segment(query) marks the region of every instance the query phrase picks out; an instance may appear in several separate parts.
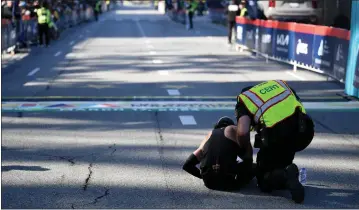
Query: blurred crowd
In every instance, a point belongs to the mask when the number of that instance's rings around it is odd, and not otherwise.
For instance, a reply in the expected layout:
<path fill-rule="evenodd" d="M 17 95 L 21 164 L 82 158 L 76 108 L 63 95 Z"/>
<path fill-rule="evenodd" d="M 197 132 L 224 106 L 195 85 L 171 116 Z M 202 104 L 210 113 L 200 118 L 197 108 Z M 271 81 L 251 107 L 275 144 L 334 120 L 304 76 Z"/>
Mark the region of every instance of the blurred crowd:
<path fill-rule="evenodd" d="M 35 0 L 21 0 L 23 1 L 17 0 L 2 0 L 1 3 L 2 19 L 13 20 L 28 20 L 32 18 L 36 17 L 36 10 L 40 8 L 41 1 Z M 82 10 L 89 6 L 93 6 L 93 1 L 89 0 L 75 0 L 71 1 L 51 0 L 45 0 L 48 2 L 49 8 L 53 17 L 55 22 L 62 16 L 67 14 L 71 14 L 72 10 Z"/>

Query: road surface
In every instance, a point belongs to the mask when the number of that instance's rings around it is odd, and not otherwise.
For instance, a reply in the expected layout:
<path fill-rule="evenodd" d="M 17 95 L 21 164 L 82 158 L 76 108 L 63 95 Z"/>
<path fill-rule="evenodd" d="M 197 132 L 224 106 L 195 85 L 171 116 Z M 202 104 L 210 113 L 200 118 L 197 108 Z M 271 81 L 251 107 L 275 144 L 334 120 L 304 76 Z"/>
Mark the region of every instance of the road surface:
<path fill-rule="evenodd" d="M 343 92 L 343 85 L 311 72 L 299 70 L 295 72 L 288 66 L 257 58 L 246 52 L 236 52 L 233 46 L 228 46 L 224 27 L 209 23 L 203 18 L 196 18 L 194 30 L 187 31 L 184 25 L 174 22 L 150 8 L 127 5 L 102 15 L 100 21 L 84 24 L 70 30 L 48 48 L 35 49 L 28 55 L 2 69 L 2 93 L 3 99 L 2 110 L 2 208 L 359 208 L 359 118 L 358 105 L 337 95 Z M 213 191 L 206 188 L 202 181 L 187 174 L 181 168 L 184 161 L 196 148 L 219 117 L 225 115 L 234 118 L 234 110 L 228 107 L 243 87 L 271 79 L 284 79 L 296 90 L 307 106 L 316 123 L 316 135 L 311 145 L 304 151 L 297 154 L 295 161 L 299 167 L 307 168 L 306 200 L 301 206 L 292 202 L 287 191 L 278 191 L 272 194 L 261 193 L 255 185 L 255 179 L 246 188 L 234 193 Z M 187 111 L 163 107 L 169 103 L 183 104 Z M 199 104 L 205 101 L 212 104 L 199 109 Z M 115 109 L 118 102 L 129 109 Z M 51 110 L 46 110 L 38 104 L 45 103 Z M 130 109 L 138 101 L 142 101 L 138 108 Z M 330 109 L 330 102 L 341 102 Z M 149 103 L 157 103 L 152 109 L 148 110 Z M 9 112 L 20 106 L 20 112 Z M 228 106 L 219 106 L 223 102 Z"/>

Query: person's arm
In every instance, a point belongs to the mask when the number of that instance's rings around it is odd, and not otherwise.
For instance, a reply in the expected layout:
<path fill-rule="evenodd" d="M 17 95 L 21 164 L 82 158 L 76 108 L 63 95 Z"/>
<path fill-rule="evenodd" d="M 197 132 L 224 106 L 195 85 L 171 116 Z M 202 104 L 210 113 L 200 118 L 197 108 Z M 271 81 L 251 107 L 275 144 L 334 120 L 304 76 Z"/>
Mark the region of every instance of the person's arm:
<path fill-rule="evenodd" d="M 244 150 L 244 154 L 243 158 L 242 158 L 244 162 L 248 162 L 252 163 L 253 161 L 253 149 L 250 140 L 250 132 L 251 120 L 249 116 L 247 115 L 243 115 L 238 119 L 237 130 L 237 141 L 242 149 Z"/>
<path fill-rule="evenodd" d="M 204 145 L 208 140 L 212 133 L 211 131 L 201 143 L 198 149 L 193 152 L 187 159 L 182 168 L 187 172 L 192 175 L 198 178 L 202 179 L 200 172 L 200 170 L 195 166 L 200 163 L 200 162 L 203 157 L 203 147 Z"/>

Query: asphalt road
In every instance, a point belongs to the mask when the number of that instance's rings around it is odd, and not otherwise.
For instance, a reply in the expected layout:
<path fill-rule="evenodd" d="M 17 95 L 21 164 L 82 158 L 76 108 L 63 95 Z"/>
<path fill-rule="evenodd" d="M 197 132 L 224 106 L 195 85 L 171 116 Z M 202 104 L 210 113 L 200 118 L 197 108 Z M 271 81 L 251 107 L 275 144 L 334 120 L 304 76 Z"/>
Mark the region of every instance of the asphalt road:
<path fill-rule="evenodd" d="M 196 148 L 218 118 L 223 115 L 234 116 L 232 110 L 206 111 L 168 111 L 154 112 L 122 111 L 46 112 L 38 111 L 18 113 L 2 113 L 2 208 L 359 208 L 359 144 L 358 107 L 348 110 L 308 110 L 316 122 L 316 135 L 311 145 L 304 151 L 297 154 L 295 161 L 299 167 L 307 168 L 306 200 L 303 205 L 294 204 L 286 191 L 278 191 L 272 194 L 261 193 L 255 185 L 255 179 L 246 188 L 234 193 L 213 191 L 206 188 L 202 182 L 181 170 L 182 163 Z M 233 46 L 227 46 L 226 28 L 209 23 L 203 18 L 196 18 L 194 30 L 187 31 L 184 26 L 149 8 L 126 6 L 100 16 L 100 21 L 84 24 L 70 30 L 48 48 L 34 49 L 30 54 L 2 69 L 2 96 L 17 101 L 51 101 L 56 99 L 57 103 L 71 104 L 75 101 L 114 100 L 141 98 L 152 101 L 156 96 L 165 98 L 191 96 L 199 100 L 209 97 L 213 101 L 228 97 L 235 97 L 243 87 L 272 79 L 284 79 L 295 89 L 305 102 L 323 102 L 338 101 L 343 103 L 347 101 L 336 94 L 343 92 L 343 85 L 311 72 L 300 70 L 292 72 L 291 67 L 254 57 L 245 52 L 237 52 Z M 190 116 L 191 120 L 185 120 L 180 116 Z"/>

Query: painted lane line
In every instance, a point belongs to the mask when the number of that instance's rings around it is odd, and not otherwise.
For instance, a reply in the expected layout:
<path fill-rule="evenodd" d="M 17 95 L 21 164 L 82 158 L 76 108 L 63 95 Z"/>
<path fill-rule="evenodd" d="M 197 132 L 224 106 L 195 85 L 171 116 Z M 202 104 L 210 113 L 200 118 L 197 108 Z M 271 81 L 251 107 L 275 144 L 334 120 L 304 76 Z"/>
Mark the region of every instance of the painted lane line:
<path fill-rule="evenodd" d="M 152 55 L 158 54 L 154 51 L 151 51 L 149 52 L 151 56 Z"/>
<path fill-rule="evenodd" d="M 71 45 L 72 45 L 76 42 L 72 41 L 68 44 Z"/>
<path fill-rule="evenodd" d="M 297 75 L 291 72 L 287 71 L 286 73 L 302 81 L 306 81 L 307 80 L 303 77 Z"/>
<path fill-rule="evenodd" d="M 155 64 L 162 64 L 164 62 L 161 60 L 153 60 L 151 61 Z"/>
<path fill-rule="evenodd" d="M 142 36 L 142 37 L 146 37 L 146 35 L 140 23 L 138 22 L 140 21 L 136 21 L 136 24 L 138 27 Z"/>
<path fill-rule="evenodd" d="M 32 76 L 37 73 L 40 69 L 41 68 L 36 68 L 27 74 L 29 75 L 27 76 Z"/>
<path fill-rule="evenodd" d="M 195 125 L 197 124 L 193 116 L 191 115 L 185 115 L 183 116 L 179 116 L 180 120 L 183 126 L 184 125 Z"/>
<path fill-rule="evenodd" d="M 54 55 L 56 57 L 62 54 L 62 52 L 60 51 L 58 52 Z"/>
<path fill-rule="evenodd" d="M 179 90 L 175 89 L 167 89 L 167 91 L 169 95 L 174 95 L 176 96 L 180 95 L 180 94 Z"/>
<path fill-rule="evenodd" d="M 146 47 L 153 49 L 155 47 L 153 45 L 149 45 Z"/>
<path fill-rule="evenodd" d="M 161 75 L 168 75 L 169 73 L 170 72 L 163 70 L 161 70 L 157 72 Z"/>
<path fill-rule="evenodd" d="M 144 42 L 148 44 L 152 42 L 150 40 L 146 40 L 146 41 Z"/>

